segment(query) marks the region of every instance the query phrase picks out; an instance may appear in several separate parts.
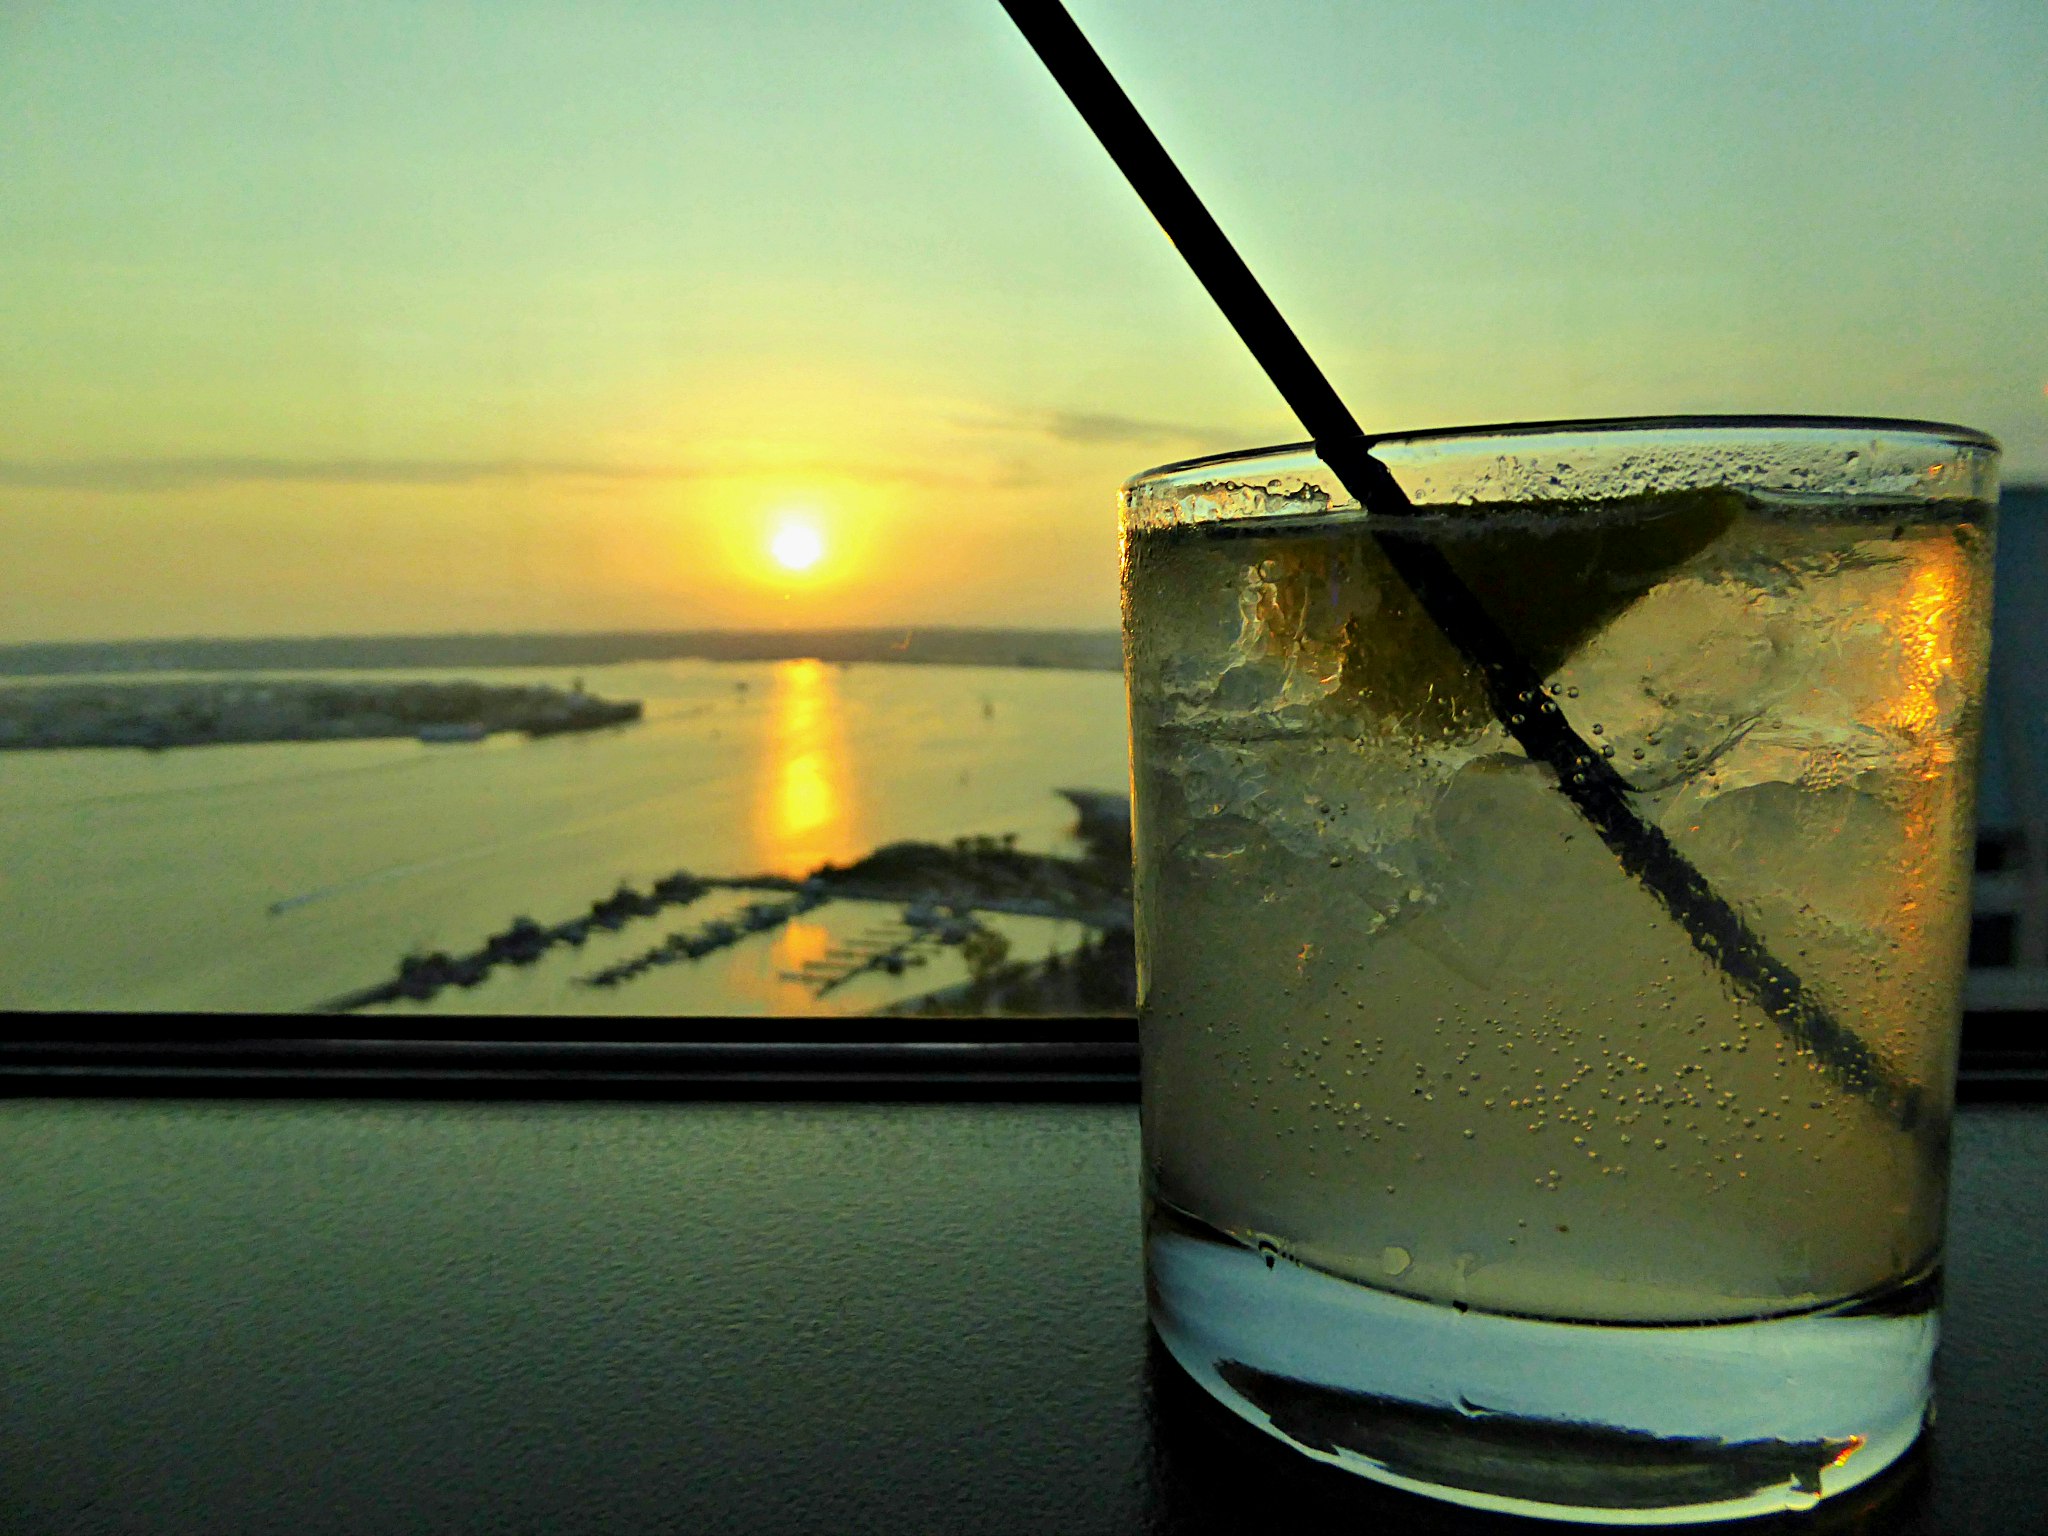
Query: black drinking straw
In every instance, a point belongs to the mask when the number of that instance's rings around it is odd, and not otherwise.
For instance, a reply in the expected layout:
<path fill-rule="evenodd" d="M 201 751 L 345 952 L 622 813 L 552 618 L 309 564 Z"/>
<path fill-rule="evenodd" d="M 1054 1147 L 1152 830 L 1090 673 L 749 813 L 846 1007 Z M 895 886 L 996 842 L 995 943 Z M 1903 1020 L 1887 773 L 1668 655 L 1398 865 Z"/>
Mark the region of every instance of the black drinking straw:
<path fill-rule="evenodd" d="M 1531 665 L 1522 657 L 1435 545 L 1413 534 L 1386 530 L 1414 508 L 1358 424 L 1059 0 L 1000 0 L 1006 11 L 1312 437 L 1315 451 L 1367 513 L 1382 521 L 1371 530 L 1378 547 L 1450 643 L 1480 672 L 1491 710 L 1529 757 L 1552 767 L 1565 794 L 1630 874 L 1653 894 L 1703 956 L 1720 968 L 1733 987 L 1765 1010 L 1795 1045 L 1845 1087 L 1864 1096 L 1905 1130 L 1918 1123 L 1920 1089 L 1891 1072 L 1853 1031 L 1842 1024 L 1654 825 L 1635 812 L 1627 783 L 1572 727 Z"/>

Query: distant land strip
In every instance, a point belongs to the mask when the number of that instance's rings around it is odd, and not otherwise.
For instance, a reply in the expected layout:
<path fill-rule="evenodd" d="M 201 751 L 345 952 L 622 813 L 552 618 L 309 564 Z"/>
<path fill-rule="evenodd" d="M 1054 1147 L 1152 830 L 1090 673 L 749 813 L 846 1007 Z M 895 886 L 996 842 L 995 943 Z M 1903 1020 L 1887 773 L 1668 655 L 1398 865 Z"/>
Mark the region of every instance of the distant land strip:
<path fill-rule="evenodd" d="M 641 702 L 605 700 L 577 689 L 487 686 L 470 681 L 432 682 L 157 680 L 142 678 L 126 682 L 47 682 L 0 689 L 0 750 L 119 747 L 161 748 L 265 742 L 414 737 L 427 742 L 474 742 L 496 732 L 517 731 L 536 738 L 629 724 L 642 718 Z"/>
<path fill-rule="evenodd" d="M 24 643 L 0 646 L 0 677 L 163 672 L 295 671 L 583 666 L 683 658 L 749 662 L 814 658 L 825 662 L 925 664 L 1116 671 L 1123 665 L 1117 631 L 900 627 L 892 628 L 754 631 L 738 630 L 217 638 Z"/>

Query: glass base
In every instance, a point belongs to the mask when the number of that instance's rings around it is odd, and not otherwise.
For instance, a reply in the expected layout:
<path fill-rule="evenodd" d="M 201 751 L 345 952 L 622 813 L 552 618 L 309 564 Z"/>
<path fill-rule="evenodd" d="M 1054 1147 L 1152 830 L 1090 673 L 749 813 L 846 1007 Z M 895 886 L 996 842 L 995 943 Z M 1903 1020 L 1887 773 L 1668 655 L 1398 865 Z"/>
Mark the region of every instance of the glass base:
<path fill-rule="evenodd" d="M 1612 1524 L 1692 1523 L 1804 1509 L 1876 1476 L 1912 1446 L 1929 1414 L 1929 1373 L 1938 1330 L 1938 1283 L 1932 1274 L 1877 1298 L 1765 1321 L 1650 1326 L 1568 1323 L 1482 1313 L 1389 1294 L 1311 1269 L 1276 1254 L 1155 1220 L 1146 1242 L 1153 1323 L 1171 1353 L 1209 1392 L 1250 1422 L 1321 1461 L 1421 1494 L 1482 1509 Z"/>

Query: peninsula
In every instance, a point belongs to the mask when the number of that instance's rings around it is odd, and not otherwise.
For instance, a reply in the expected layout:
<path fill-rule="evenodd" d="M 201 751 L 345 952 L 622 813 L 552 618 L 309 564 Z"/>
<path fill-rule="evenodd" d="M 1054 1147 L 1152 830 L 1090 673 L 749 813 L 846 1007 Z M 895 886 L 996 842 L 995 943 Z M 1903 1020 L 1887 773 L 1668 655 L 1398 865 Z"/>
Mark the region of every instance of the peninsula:
<path fill-rule="evenodd" d="M 64 683 L 0 687 L 0 750 L 115 747 L 161 748 L 242 743 L 412 737 L 431 742 L 476 741 L 496 732 L 517 731 L 533 737 L 625 724 L 641 718 L 640 702 L 607 700 L 583 692 L 536 686 L 492 686 L 470 682 L 352 682 L 251 679 Z"/>

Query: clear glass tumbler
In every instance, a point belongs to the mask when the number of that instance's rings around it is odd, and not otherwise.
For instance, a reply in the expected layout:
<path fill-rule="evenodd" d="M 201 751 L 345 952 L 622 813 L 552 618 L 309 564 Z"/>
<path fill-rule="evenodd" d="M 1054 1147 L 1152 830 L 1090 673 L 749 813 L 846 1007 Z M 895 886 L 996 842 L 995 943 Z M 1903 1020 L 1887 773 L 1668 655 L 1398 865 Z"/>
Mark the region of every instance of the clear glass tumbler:
<path fill-rule="evenodd" d="M 1724 418 L 1559 423 L 1402 435 L 1376 447 L 1415 509 L 1368 517 L 1305 445 L 1168 465 L 1124 487 L 1124 611 L 1133 740 L 1148 1272 L 1154 1324 L 1176 1358 L 1223 1403 L 1312 1456 L 1407 1488 L 1481 1507 L 1622 1523 L 1687 1522 L 1802 1507 L 1863 1481 L 1907 1450 L 1925 1422 L 1936 1328 L 1954 1062 L 1968 931 L 1975 758 L 1987 651 L 1997 444 L 1964 428 L 1876 420 Z"/>

